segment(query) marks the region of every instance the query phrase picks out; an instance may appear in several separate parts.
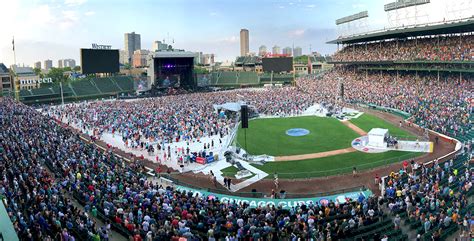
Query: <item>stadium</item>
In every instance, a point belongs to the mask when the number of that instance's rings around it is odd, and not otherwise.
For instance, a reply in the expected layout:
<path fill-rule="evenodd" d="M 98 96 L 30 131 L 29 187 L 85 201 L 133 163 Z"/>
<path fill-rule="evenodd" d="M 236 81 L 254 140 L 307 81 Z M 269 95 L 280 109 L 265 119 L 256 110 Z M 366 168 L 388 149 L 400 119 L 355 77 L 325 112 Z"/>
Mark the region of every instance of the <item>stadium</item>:
<path fill-rule="evenodd" d="M 360 33 L 347 32 L 368 18 L 367 11 L 335 20 L 341 31 L 337 38 L 326 43 L 337 45 L 338 50 L 330 56 L 308 56 L 302 60 L 286 55 L 237 56 L 232 67 L 213 68 L 209 73 L 197 73 L 194 53 L 170 48 L 147 55 L 148 68 L 137 77 L 119 69 L 119 51 L 114 49 L 81 49 L 82 77 L 70 82 L 54 83 L 2 93 L 0 104 L 0 171 L 2 178 L 0 186 L 2 228 L 0 236 L 6 240 L 373 240 L 467 240 L 473 237 L 474 182 L 474 165 L 472 145 L 474 138 L 474 17 L 470 17 L 439 22 L 407 25 Z M 384 6 L 393 22 L 393 12 L 432 3 L 421 1 L 396 1 Z"/>

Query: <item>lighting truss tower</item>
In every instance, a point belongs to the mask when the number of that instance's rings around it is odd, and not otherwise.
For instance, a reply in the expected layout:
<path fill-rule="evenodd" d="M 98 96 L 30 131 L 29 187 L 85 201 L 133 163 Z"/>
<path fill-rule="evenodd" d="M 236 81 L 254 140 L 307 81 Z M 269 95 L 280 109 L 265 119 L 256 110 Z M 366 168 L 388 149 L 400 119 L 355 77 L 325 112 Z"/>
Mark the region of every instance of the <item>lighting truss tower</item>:
<path fill-rule="evenodd" d="M 362 11 L 362 12 L 341 18 L 336 20 L 337 30 L 338 37 L 348 37 L 346 36 L 356 35 L 361 33 L 368 32 L 368 11 Z"/>
<path fill-rule="evenodd" d="M 467 18 L 474 17 L 474 1 L 472 0 L 457 0 L 455 1 L 444 1 L 445 17 L 445 21 L 462 19 Z"/>
<path fill-rule="evenodd" d="M 387 14 L 389 28 L 396 28 L 430 22 L 429 15 L 429 10 L 428 5 L 430 2 L 430 0 L 398 0 L 384 5 L 384 9 Z"/>

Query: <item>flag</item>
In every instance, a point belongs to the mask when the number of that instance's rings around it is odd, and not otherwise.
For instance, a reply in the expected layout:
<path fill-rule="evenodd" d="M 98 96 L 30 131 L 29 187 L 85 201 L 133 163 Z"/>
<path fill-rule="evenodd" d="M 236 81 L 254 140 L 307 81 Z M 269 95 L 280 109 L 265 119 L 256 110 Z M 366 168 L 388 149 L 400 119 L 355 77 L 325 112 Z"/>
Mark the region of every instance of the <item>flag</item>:
<path fill-rule="evenodd" d="M 15 51 L 14 38 L 14 36 L 12 42 L 13 47 L 13 51 Z"/>

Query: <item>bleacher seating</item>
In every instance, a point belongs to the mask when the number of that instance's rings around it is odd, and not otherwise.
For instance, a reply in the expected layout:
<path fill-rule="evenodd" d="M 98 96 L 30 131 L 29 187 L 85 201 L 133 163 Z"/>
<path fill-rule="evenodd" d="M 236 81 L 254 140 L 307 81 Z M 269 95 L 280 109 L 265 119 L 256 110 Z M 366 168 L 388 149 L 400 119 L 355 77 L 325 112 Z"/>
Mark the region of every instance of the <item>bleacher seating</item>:
<path fill-rule="evenodd" d="M 128 76 L 116 76 L 118 77 L 113 77 L 113 81 L 117 83 L 117 85 L 121 88 L 123 92 L 126 92 L 133 91 L 134 87 L 134 82 L 132 78 Z"/>
<path fill-rule="evenodd" d="M 22 89 L 19 93 L 21 97 L 24 97 L 31 96 L 31 94 L 30 90 Z"/>
<path fill-rule="evenodd" d="M 37 96 L 48 95 L 54 94 L 53 90 L 50 88 L 38 88 L 36 89 L 31 89 L 31 92 L 33 96 Z"/>
<path fill-rule="evenodd" d="M 120 92 L 120 88 L 109 78 L 93 78 L 91 80 L 100 91 L 102 93 L 115 93 Z"/>
<path fill-rule="evenodd" d="M 73 88 L 77 96 L 95 95 L 100 94 L 98 89 L 97 88 L 97 87 L 92 84 L 91 80 L 82 80 L 74 82 L 71 85 Z"/>
<path fill-rule="evenodd" d="M 405 206 L 400 206 L 398 210 L 394 211 L 404 220 L 406 225 L 412 230 L 416 231 L 416 233 L 421 235 L 421 240 L 432 240 L 432 237 L 435 232 L 440 232 L 440 240 L 444 240 L 458 230 L 458 225 L 453 223 L 448 227 L 440 226 L 433 224 L 430 229 L 426 232 L 422 221 L 417 215 L 408 217 Z M 440 191 L 441 190 L 446 187 L 455 192 L 462 192 L 460 182 L 465 174 L 472 166 L 468 165 L 469 156 L 465 154 L 457 157 L 453 160 L 453 165 L 448 168 L 451 170 L 457 170 L 457 175 L 458 179 L 455 179 L 453 183 L 449 184 L 448 179 L 449 175 L 447 173 L 438 183 Z M 420 214 L 425 213 L 427 218 L 431 215 L 437 215 L 441 212 L 447 212 L 448 208 L 444 208 L 440 210 L 432 211 L 428 208 L 420 208 Z M 467 212 L 473 210 L 474 205 L 470 203 L 467 207 L 460 209 L 458 213 L 461 219 Z M 445 207 L 449 207 L 453 206 L 453 199 L 446 199 Z M 409 181 L 406 175 L 400 178 L 401 183 L 405 183 Z M 466 194 L 468 198 L 474 194 L 474 189 L 471 188 Z M 417 175 L 421 175 L 421 171 L 417 170 Z M 440 164 L 440 168 L 444 168 L 444 164 Z M 450 211 L 454 213 L 454 210 Z"/>
<path fill-rule="evenodd" d="M 64 95 L 68 94 L 69 95 L 73 93 L 72 89 L 67 85 L 66 84 L 62 86 L 63 92 Z M 54 86 L 53 85 L 52 89 L 54 92 L 55 93 L 60 93 L 61 91 L 61 87 L 58 85 Z"/>
<path fill-rule="evenodd" d="M 255 85 L 259 84 L 258 80 L 258 76 L 256 72 L 240 72 L 239 74 L 238 83 L 241 84 L 255 84 Z"/>
<path fill-rule="evenodd" d="M 236 72 L 220 72 L 217 85 L 234 85 L 238 84 L 237 81 L 237 76 Z"/>
<path fill-rule="evenodd" d="M 96 98 L 101 98 L 122 93 L 132 92 L 134 89 L 134 82 L 132 78 L 128 76 L 120 76 L 116 77 L 92 78 L 80 79 L 63 85 L 63 96 L 66 101 L 73 100 L 78 100 Z M 46 102 L 48 103 L 61 101 L 61 88 L 58 83 L 56 85 L 40 88 L 28 90 L 20 90 L 19 94 L 22 101 L 26 103 L 37 103 Z"/>

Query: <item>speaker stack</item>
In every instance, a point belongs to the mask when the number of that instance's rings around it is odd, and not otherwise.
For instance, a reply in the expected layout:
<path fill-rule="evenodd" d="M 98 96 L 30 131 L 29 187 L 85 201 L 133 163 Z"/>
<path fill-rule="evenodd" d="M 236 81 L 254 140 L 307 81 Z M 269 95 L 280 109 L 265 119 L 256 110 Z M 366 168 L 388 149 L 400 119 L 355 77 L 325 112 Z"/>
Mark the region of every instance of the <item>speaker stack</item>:
<path fill-rule="evenodd" d="M 241 128 L 246 129 L 248 128 L 248 106 L 246 105 L 242 105 L 241 108 Z"/>

